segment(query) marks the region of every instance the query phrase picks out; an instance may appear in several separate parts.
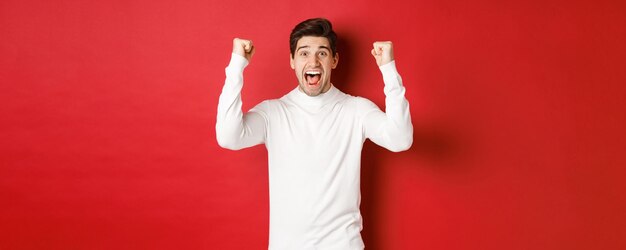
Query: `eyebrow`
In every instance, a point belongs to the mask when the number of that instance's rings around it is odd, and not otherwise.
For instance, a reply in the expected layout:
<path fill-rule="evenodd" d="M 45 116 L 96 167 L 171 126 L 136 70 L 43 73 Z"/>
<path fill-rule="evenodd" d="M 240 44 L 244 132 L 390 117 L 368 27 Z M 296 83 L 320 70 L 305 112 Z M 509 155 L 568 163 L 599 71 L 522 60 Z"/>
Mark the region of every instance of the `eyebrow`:
<path fill-rule="evenodd" d="M 298 47 L 296 50 L 296 52 L 300 50 L 301 49 L 306 48 L 310 48 L 310 46 L 308 45 L 303 45 L 305 46 Z M 331 49 L 326 46 L 323 45 L 318 47 L 320 49 L 325 49 L 329 51 L 331 51 L 329 50 Z"/>

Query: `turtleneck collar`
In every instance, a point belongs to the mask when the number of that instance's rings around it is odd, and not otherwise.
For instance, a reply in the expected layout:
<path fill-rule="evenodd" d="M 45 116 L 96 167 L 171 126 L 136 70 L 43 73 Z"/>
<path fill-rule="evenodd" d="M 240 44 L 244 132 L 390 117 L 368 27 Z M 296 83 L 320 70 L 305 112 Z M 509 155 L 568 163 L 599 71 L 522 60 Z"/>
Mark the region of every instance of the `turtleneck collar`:
<path fill-rule="evenodd" d="M 294 102 L 304 105 L 309 106 L 321 107 L 337 99 L 337 95 L 341 93 L 332 83 L 330 89 L 326 92 L 316 96 L 309 96 L 300 90 L 299 86 L 292 90 L 290 94 Z"/>

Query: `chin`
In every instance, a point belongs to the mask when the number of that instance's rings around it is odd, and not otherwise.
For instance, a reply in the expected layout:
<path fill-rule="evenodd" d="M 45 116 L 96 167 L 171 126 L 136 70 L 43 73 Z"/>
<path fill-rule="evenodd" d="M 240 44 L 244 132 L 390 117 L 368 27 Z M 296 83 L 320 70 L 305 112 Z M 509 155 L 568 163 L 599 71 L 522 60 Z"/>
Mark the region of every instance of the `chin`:
<path fill-rule="evenodd" d="M 321 93 L 321 89 L 316 89 L 318 88 L 312 89 L 307 86 L 309 85 L 305 83 L 306 84 L 300 84 L 298 87 L 300 90 L 302 92 L 309 96 L 316 96 L 320 94 Z"/>
<path fill-rule="evenodd" d="M 304 89 L 303 93 L 304 92 L 307 95 L 313 97 L 317 96 L 322 93 L 319 91 L 312 91 Z"/>

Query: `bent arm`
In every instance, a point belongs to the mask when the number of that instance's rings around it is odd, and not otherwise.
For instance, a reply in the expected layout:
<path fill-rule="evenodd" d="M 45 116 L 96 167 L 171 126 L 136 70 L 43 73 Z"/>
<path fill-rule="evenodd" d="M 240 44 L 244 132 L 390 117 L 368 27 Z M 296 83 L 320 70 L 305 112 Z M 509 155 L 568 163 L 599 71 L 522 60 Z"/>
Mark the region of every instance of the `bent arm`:
<path fill-rule="evenodd" d="M 377 144 L 391 151 L 396 152 L 403 151 L 409 149 L 413 141 L 413 129 L 408 102 L 405 97 L 405 89 L 402 84 L 402 80 L 395 66 L 395 61 L 392 61 L 379 67 L 383 76 L 385 97 L 386 112 L 382 112 L 380 109 L 376 108 L 366 113 L 363 119 L 365 136 Z"/>
<path fill-rule="evenodd" d="M 266 125 L 264 117 L 255 112 L 249 112 L 243 115 L 242 108 L 241 92 L 243 85 L 243 70 L 249 64 L 245 57 L 233 53 L 229 65 L 225 68 L 226 78 L 225 83 L 219 98 L 216 127 L 216 136 L 218 144 L 224 148 L 235 150 L 253 146 L 264 142 L 265 136 Z"/>

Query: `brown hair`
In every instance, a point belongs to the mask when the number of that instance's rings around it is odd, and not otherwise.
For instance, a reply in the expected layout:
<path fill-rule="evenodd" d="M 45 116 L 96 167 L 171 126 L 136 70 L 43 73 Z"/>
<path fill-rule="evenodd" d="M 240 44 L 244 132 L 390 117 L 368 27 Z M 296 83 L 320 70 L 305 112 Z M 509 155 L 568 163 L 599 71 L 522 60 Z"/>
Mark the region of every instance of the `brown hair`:
<path fill-rule="evenodd" d="M 305 36 L 309 36 L 324 37 L 328 39 L 331 49 L 333 56 L 336 54 L 336 45 L 335 45 L 337 37 L 336 33 L 332 29 L 332 24 L 327 19 L 323 18 L 312 18 L 304 21 L 295 26 L 290 35 L 290 49 L 292 57 L 294 56 L 298 40 Z"/>

